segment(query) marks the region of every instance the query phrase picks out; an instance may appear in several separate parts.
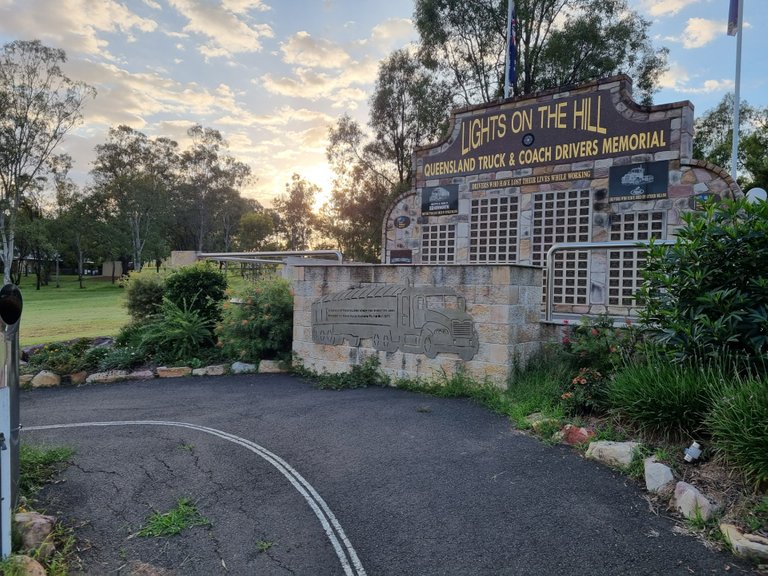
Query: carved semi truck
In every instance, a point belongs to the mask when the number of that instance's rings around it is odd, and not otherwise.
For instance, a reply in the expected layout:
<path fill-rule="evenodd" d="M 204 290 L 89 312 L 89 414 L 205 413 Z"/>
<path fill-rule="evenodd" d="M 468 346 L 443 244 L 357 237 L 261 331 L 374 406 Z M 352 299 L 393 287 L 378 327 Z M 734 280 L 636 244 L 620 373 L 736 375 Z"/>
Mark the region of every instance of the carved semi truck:
<path fill-rule="evenodd" d="M 345 340 L 352 346 L 360 346 L 360 339 L 371 339 L 374 348 L 390 352 L 398 350 L 425 355 L 432 359 L 439 353 L 455 353 L 465 360 L 471 360 L 479 349 L 478 337 L 473 320 L 467 312 L 465 299 L 449 288 L 429 287 L 415 287 L 399 285 L 379 285 L 371 287 L 353 289 L 328 295 L 312 304 L 312 338 L 315 343 L 338 345 Z"/>

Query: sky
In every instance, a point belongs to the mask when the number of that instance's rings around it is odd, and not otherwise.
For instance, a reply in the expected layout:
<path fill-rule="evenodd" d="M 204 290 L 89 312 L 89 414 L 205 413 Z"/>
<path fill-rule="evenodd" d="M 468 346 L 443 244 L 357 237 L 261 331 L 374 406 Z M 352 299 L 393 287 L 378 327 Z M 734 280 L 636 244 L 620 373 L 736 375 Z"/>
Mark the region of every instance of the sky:
<path fill-rule="evenodd" d="M 380 61 L 395 50 L 416 41 L 412 0 L 0 0 L 0 43 L 38 39 L 48 46 L 65 49 L 68 59 L 65 71 L 71 78 L 87 82 L 97 89 L 97 97 L 84 107 L 84 122 L 68 135 L 58 152 L 68 152 L 76 163 L 71 177 L 80 185 L 88 184 L 95 146 L 104 142 L 110 127 L 125 124 L 151 137 L 165 136 L 178 141 L 183 150 L 189 143 L 186 132 L 194 123 L 219 130 L 229 143 L 229 154 L 250 165 L 255 179 L 244 193 L 269 206 L 295 172 L 321 188 L 320 202 L 330 191 L 333 175 L 325 160 L 328 130 L 345 112 L 364 125 Z M 651 33 L 656 47 L 668 47 L 670 68 L 653 102 L 693 101 L 697 116 L 714 107 L 735 85 L 736 38 L 725 35 L 729 0 L 629 0 L 630 6 L 652 22 Z M 744 0 L 744 18 L 741 97 L 752 105 L 768 107 L 768 34 L 768 0 Z"/>

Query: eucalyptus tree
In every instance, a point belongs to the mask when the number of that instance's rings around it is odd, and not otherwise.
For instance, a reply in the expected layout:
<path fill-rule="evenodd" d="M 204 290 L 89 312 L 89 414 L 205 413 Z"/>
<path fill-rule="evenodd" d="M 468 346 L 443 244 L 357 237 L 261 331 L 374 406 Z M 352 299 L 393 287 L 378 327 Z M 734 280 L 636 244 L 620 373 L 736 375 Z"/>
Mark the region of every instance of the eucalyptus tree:
<path fill-rule="evenodd" d="M 63 50 L 47 47 L 36 41 L 15 41 L 5 45 L 0 52 L 0 236 L 3 240 L 0 255 L 4 268 L 4 283 L 10 282 L 15 248 L 16 221 L 25 196 L 40 178 L 46 176 L 49 159 L 66 134 L 81 122 L 85 102 L 95 96 L 95 90 L 86 83 L 70 79 L 61 69 L 67 57 Z"/>
<path fill-rule="evenodd" d="M 741 102 L 739 110 L 740 137 L 738 154 L 739 182 L 745 190 L 754 187 L 768 188 L 768 107 L 762 108 L 755 107 L 746 102 Z M 729 93 L 713 108 L 695 120 L 695 134 L 693 142 L 693 154 L 695 158 L 706 160 L 722 167 L 729 167 L 732 151 L 733 121 L 733 94 Z"/>
<path fill-rule="evenodd" d="M 181 199 L 187 204 L 195 234 L 195 250 L 203 251 L 221 209 L 225 209 L 227 196 L 233 191 L 238 191 L 250 181 L 251 171 L 248 165 L 236 159 L 227 152 L 228 144 L 219 131 L 196 125 L 187 130 L 193 144 L 181 154 L 181 175 L 183 182 L 184 193 Z"/>
<path fill-rule="evenodd" d="M 634 78 L 643 103 L 649 103 L 658 86 L 659 77 L 666 69 L 667 49 L 654 49 L 649 32 L 650 22 L 629 8 L 627 0 L 515 0 L 516 16 L 515 26 L 517 78 L 511 88 L 514 96 L 529 94 L 540 90 L 578 83 L 591 79 L 625 73 Z M 457 96 L 466 104 L 476 104 L 495 100 L 503 95 L 508 3 L 504 0 L 416 0 L 414 19 L 420 38 L 420 53 L 425 63 L 447 75 L 458 90 Z"/>
<path fill-rule="evenodd" d="M 298 174 L 293 174 L 290 182 L 285 184 L 285 193 L 274 198 L 272 204 L 279 218 L 275 231 L 286 249 L 296 251 L 309 249 L 312 238 L 316 232 L 317 219 L 314 210 L 315 199 L 320 190 L 318 186 L 304 179 Z"/>
<path fill-rule="evenodd" d="M 160 241 L 171 207 L 169 202 L 171 191 L 177 184 L 179 159 L 176 142 L 166 138 L 151 139 L 142 133 L 124 125 L 110 129 L 106 143 L 96 146 L 96 159 L 91 173 L 94 181 L 94 193 L 112 226 L 125 229 L 130 244 L 124 250 L 131 254 L 135 267 L 141 269 L 143 262 L 143 252 L 149 240 Z"/>

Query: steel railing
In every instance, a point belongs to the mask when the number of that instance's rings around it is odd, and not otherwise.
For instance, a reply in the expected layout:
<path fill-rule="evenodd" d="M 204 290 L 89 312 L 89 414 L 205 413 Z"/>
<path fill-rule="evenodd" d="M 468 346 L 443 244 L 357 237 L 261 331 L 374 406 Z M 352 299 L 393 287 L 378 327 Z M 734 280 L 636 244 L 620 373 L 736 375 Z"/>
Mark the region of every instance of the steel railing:
<path fill-rule="evenodd" d="M 671 245 L 675 244 L 676 240 L 663 239 L 652 239 L 654 240 L 590 242 L 581 242 L 559 243 L 555 244 L 548 250 L 546 260 L 546 270 L 547 274 L 546 285 L 545 322 L 552 322 L 552 316 L 554 293 L 554 267 L 555 261 L 554 257 L 556 253 L 569 250 L 580 251 L 587 251 L 621 249 L 647 250 L 650 245 Z"/>

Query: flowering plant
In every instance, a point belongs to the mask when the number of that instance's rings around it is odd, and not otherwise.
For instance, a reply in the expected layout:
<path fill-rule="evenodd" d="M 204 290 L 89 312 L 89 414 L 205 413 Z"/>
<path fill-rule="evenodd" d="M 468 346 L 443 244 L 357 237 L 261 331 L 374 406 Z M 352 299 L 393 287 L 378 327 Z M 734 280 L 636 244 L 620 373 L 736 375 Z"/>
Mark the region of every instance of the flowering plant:
<path fill-rule="evenodd" d="M 567 323 L 562 341 L 566 351 L 571 355 L 577 368 L 587 366 L 604 374 L 609 374 L 622 364 L 623 360 L 635 353 L 639 343 L 639 332 L 633 327 L 631 319 L 625 319 L 623 327 L 615 327 L 613 317 L 603 315 L 593 317 L 584 317 L 580 325 L 572 326 Z"/>
<path fill-rule="evenodd" d="M 602 373 L 592 368 L 581 368 L 576 376 L 573 377 L 563 388 L 561 399 L 568 410 L 573 413 L 590 413 L 598 411 L 603 407 L 605 396 L 605 380 Z"/>

